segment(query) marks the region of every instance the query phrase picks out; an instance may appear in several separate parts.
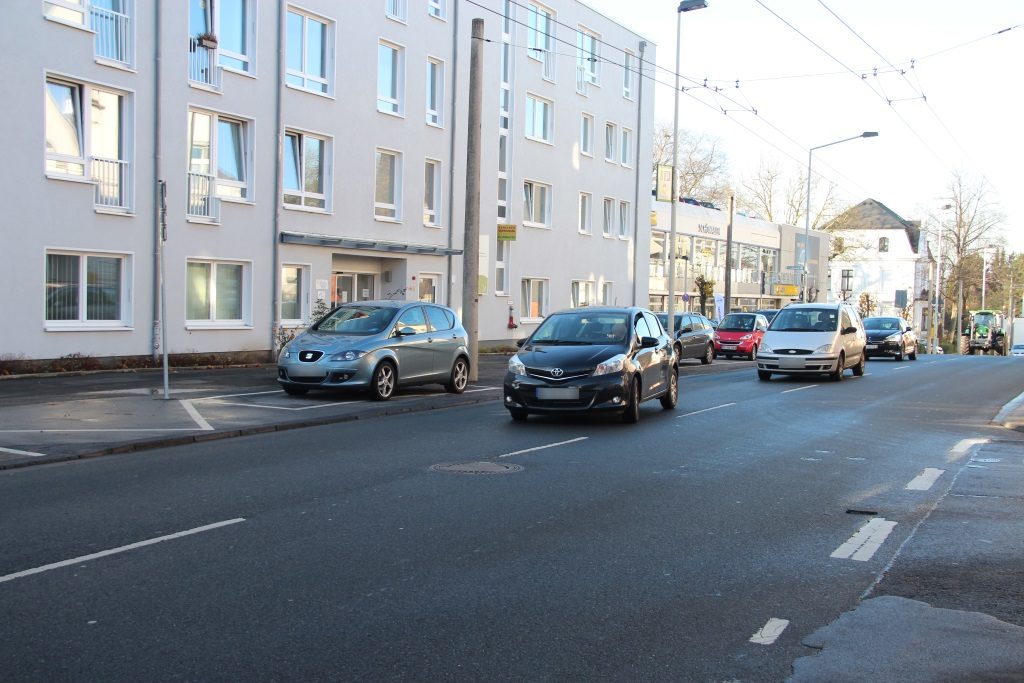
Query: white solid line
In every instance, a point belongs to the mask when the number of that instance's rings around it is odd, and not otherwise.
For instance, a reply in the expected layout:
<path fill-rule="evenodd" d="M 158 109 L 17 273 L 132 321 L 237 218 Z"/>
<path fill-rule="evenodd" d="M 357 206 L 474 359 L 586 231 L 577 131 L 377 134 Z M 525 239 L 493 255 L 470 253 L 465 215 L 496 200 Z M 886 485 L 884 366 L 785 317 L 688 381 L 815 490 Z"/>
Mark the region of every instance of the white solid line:
<path fill-rule="evenodd" d="M 236 406 L 240 407 L 273 409 L 291 411 L 299 411 L 347 405 L 360 401 L 349 401 L 326 403 L 304 406 L 290 407 L 256 403 L 245 403 L 216 400 L 214 405 Z"/>
<path fill-rule="evenodd" d="M 151 539 L 67 560 L 50 564 L 0 577 L 0 583 L 63 567 L 88 561 L 154 544 L 187 536 L 246 521 L 244 518 L 235 518 Z"/>
<path fill-rule="evenodd" d="M 770 645 L 775 642 L 789 624 L 789 620 L 774 618 L 770 618 L 766 624 L 749 639 L 749 642 L 764 645 Z"/>
<path fill-rule="evenodd" d="M 928 491 L 931 487 L 946 470 L 941 469 L 931 468 L 926 468 L 915 478 L 908 483 L 904 489 L 911 490 Z"/>
<path fill-rule="evenodd" d="M 195 402 L 205 401 L 242 396 L 247 396 L 271 394 L 278 394 L 283 393 L 283 390 L 272 390 L 268 391 L 254 392 L 212 396 L 190 399 Z"/>
<path fill-rule="evenodd" d="M 179 401 L 184 409 L 203 431 L 213 431 L 214 429 L 199 413 L 197 409 L 192 405 L 191 400 L 185 399 Z"/>
<path fill-rule="evenodd" d="M 893 372 L 894 371 L 896 371 L 908 369 L 911 367 L 909 366 L 899 366 L 901 367 L 894 368 Z"/>
<path fill-rule="evenodd" d="M 804 386 L 788 390 L 782 391 L 783 394 L 817 387 L 818 385 L 807 385 L 809 386 Z"/>
<path fill-rule="evenodd" d="M 18 433 L 47 434 L 80 433 L 136 433 L 189 432 L 199 430 L 195 427 L 188 428 L 139 428 L 117 429 L 24 429 L 0 430 L 0 433 L 7 433 L 11 434 Z"/>
<path fill-rule="evenodd" d="M 857 532 L 831 554 L 832 558 L 862 561 L 869 561 L 897 524 L 895 521 L 890 521 L 878 516 L 867 523 Z"/>
<path fill-rule="evenodd" d="M 974 439 L 968 438 L 960 441 L 949 451 L 952 453 L 958 455 L 963 455 L 974 446 L 988 443 L 988 439 L 980 439 L 976 438 Z"/>
<path fill-rule="evenodd" d="M 497 456 L 497 457 L 504 458 L 527 453 L 546 449 L 569 444 L 585 440 L 586 440 L 590 437 L 580 437 L 569 440 L 550 444 L 516 451 Z"/>
<path fill-rule="evenodd" d="M 730 403 L 728 403 L 716 406 L 687 413 L 677 416 L 677 419 L 694 415 L 706 412 L 723 408 L 731 406 L 736 405 L 735 401 Z"/>
<path fill-rule="evenodd" d="M 483 387 L 485 388 L 471 389 L 467 389 L 462 393 L 474 393 L 488 391 L 497 391 L 501 389 L 500 387 Z"/>
<path fill-rule="evenodd" d="M 26 451 L 8 448 L 0 447 L 0 452 L 3 452 L 18 455 L 23 455 L 33 457 L 43 457 L 46 455 L 42 453 Z"/>

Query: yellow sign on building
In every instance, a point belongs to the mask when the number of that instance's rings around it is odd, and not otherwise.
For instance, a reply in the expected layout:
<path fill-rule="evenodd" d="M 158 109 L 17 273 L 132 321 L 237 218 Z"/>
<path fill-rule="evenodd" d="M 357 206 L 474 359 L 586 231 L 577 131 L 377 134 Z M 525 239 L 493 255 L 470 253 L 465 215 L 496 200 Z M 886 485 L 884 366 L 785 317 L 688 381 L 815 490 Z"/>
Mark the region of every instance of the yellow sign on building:
<path fill-rule="evenodd" d="M 517 224 L 498 224 L 497 229 L 497 241 L 516 241 Z"/>
<path fill-rule="evenodd" d="M 798 285 L 788 284 L 776 284 L 774 287 L 774 296 L 782 296 L 791 297 L 799 295 L 799 289 Z"/>

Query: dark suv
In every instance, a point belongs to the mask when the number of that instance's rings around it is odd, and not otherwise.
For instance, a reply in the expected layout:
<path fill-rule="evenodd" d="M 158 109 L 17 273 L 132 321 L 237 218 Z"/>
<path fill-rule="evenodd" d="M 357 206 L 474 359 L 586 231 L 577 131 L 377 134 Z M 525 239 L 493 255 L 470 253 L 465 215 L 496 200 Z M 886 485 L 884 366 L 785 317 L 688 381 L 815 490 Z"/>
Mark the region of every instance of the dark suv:
<path fill-rule="evenodd" d="M 675 339 L 674 347 L 678 359 L 699 359 L 702 364 L 709 364 L 714 360 L 715 356 L 714 334 L 715 330 L 712 322 L 702 315 L 695 313 L 675 313 L 674 335 Z M 657 317 L 664 327 L 668 328 L 668 314 L 660 313 Z"/>

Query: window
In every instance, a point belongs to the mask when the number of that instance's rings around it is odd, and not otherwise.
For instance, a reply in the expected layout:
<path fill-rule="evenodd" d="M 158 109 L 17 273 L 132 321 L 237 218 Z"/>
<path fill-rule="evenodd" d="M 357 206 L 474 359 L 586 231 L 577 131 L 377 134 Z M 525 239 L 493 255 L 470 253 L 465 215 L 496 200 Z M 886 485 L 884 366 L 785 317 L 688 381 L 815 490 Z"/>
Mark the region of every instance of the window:
<path fill-rule="evenodd" d="M 441 161 L 427 159 L 425 163 L 424 184 L 424 216 L 423 220 L 425 225 L 435 227 L 440 227 L 442 223 L 440 210 L 441 204 L 441 187 L 442 183 L 441 168 Z"/>
<path fill-rule="evenodd" d="M 88 327 L 102 326 L 123 327 L 130 324 L 129 282 L 130 278 L 130 257 L 119 254 L 62 252 L 47 252 L 46 257 L 45 280 L 45 314 L 47 323 L 58 323 L 50 327 L 71 326 L 80 327 L 88 323 Z"/>
<path fill-rule="evenodd" d="M 551 213 L 551 203 L 550 199 L 551 191 L 551 186 L 531 181 L 524 181 L 524 223 L 538 227 L 548 227 Z"/>
<path fill-rule="evenodd" d="M 82 26 L 85 26 L 86 8 L 86 0 L 44 0 L 44 16 L 66 23 Z"/>
<path fill-rule="evenodd" d="M 380 219 L 401 220 L 401 180 L 402 162 L 400 153 L 379 149 L 376 152 L 375 191 L 375 216 Z"/>
<path fill-rule="evenodd" d="M 580 149 L 581 153 L 587 156 L 593 156 L 594 119 L 592 115 L 586 114 L 582 114 L 581 118 L 580 141 Z"/>
<path fill-rule="evenodd" d="M 605 159 L 613 163 L 617 161 L 616 152 L 617 139 L 618 135 L 617 125 L 613 123 L 607 123 L 606 126 L 605 149 Z"/>
<path fill-rule="evenodd" d="M 599 36 L 582 27 L 577 31 L 577 46 L 576 55 L 578 72 L 584 82 L 594 84 L 599 83 L 599 69 L 600 65 L 599 48 Z"/>
<path fill-rule="evenodd" d="M 426 320 L 422 307 L 416 306 L 405 311 L 400 318 L 396 325 L 399 329 L 406 328 L 411 328 L 415 334 L 422 334 L 428 332 Z"/>
<path fill-rule="evenodd" d="M 615 302 L 613 296 L 613 283 L 609 282 L 603 282 L 601 289 L 601 297 L 600 304 L 606 306 L 612 306 Z"/>
<path fill-rule="evenodd" d="M 633 138 L 631 129 L 622 128 L 621 133 L 620 156 L 620 164 L 628 167 L 632 165 L 633 146 L 632 142 Z"/>
<path fill-rule="evenodd" d="M 555 16 L 553 12 L 542 6 L 530 3 L 527 12 L 527 54 L 532 58 L 541 62 L 543 66 L 543 77 L 549 80 L 554 80 L 554 55 L 553 50 L 555 23 Z"/>
<path fill-rule="evenodd" d="M 94 87 L 88 84 L 47 77 L 45 93 L 45 167 L 48 177 L 62 179 L 90 179 L 97 184 L 94 199 L 96 207 L 128 212 L 133 208 L 132 169 L 129 152 L 131 114 L 126 95 Z"/>
<path fill-rule="evenodd" d="M 405 23 L 407 20 L 407 0 L 385 0 L 385 13 L 387 17 Z"/>
<path fill-rule="evenodd" d="M 303 266 L 295 265 L 283 265 L 281 277 L 280 316 L 283 321 L 296 322 L 304 320 L 308 314 L 308 286 L 306 282 L 307 277 L 306 270 Z"/>
<path fill-rule="evenodd" d="M 404 84 L 403 79 L 404 63 L 403 59 L 404 51 L 398 46 L 381 41 L 378 46 L 378 67 L 377 108 L 380 112 L 398 115 L 404 114 L 403 97 Z"/>
<path fill-rule="evenodd" d="M 288 9 L 287 20 L 286 84 L 313 92 L 329 95 L 333 93 L 333 51 L 334 23 L 323 18 L 301 12 L 293 8 Z"/>
<path fill-rule="evenodd" d="M 509 291 L 509 265 L 512 242 L 504 240 L 497 240 L 496 244 L 495 267 L 495 294 L 507 294 Z"/>
<path fill-rule="evenodd" d="M 444 88 L 444 66 L 443 62 L 429 57 L 427 61 L 426 86 L 426 123 L 438 126 L 443 125 L 442 119 Z"/>
<path fill-rule="evenodd" d="M 635 98 L 636 69 L 636 56 L 627 50 L 624 54 L 623 71 L 623 97 L 632 100 Z"/>
<path fill-rule="evenodd" d="M 580 192 L 579 199 L 578 230 L 583 234 L 590 234 L 591 230 L 592 198 L 592 194 Z"/>
<path fill-rule="evenodd" d="M 841 272 L 841 291 L 846 292 L 852 292 L 853 288 L 852 284 L 853 276 L 853 269 L 843 269 Z"/>
<path fill-rule="evenodd" d="M 551 143 L 553 139 L 552 129 L 553 103 L 533 95 L 527 95 L 525 116 L 526 126 L 525 135 L 530 139 Z"/>
<path fill-rule="evenodd" d="M 889 237 L 881 237 L 878 242 L 878 250 L 881 254 L 889 251 Z"/>
<path fill-rule="evenodd" d="M 214 197 L 236 200 L 252 201 L 249 183 L 251 158 L 250 145 L 249 122 L 210 112 L 189 110 L 189 157 L 188 176 L 189 216 L 216 218 L 216 202 L 212 201 Z"/>
<path fill-rule="evenodd" d="M 447 5 L 446 0 L 428 0 L 427 7 L 428 15 L 440 19 L 445 20 L 447 17 Z"/>
<path fill-rule="evenodd" d="M 901 309 L 905 308 L 908 304 L 908 290 L 904 289 L 895 290 L 894 301 L 895 306 Z"/>
<path fill-rule="evenodd" d="M 498 180 L 497 214 L 499 218 L 507 218 L 511 190 L 508 178 L 508 145 L 509 137 L 504 131 L 499 134 L 499 157 Z"/>
<path fill-rule="evenodd" d="M 619 201 L 619 234 L 620 238 L 628 238 L 630 235 L 631 220 L 630 213 L 630 203 L 625 201 Z"/>
<path fill-rule="evenodd" d="M 192 322 L 244 324 L 249 307 L 246 277 L 248 273 L 248 263 L 206 260 L 189 260 L 187 264 L 186 299 L 186 321 Z"/>
<path fill-rule="evenodd" d="M 418 296 L 419 300 L 431 303 L 439 303 L 439 288 L 440 274 L 424 273 L 419 273 L 419 279 Z M 448 329 L 452 326 L 439 327 L 434 322 L 431 312 L 435 312 L 444 318 L 442 309 L 431 308 L 427 309 L 432 323 L 436 329 Z"/>
<path fill-rule="evenodd" d="M 188 62 L 188 76 L 190 82 L 219 91 L 221 87 L 221 67 L 218 61 L 218 40 L 215 33 L 217 29 L 213 3 L 211 0 L 188 0 L 189 43 Z"/>
<path fill-rule="evenodd" d="M 435 306 L 424 306 L 428 321 L 433 331 L 441 331 L 450 330 L 455 327 L 455 318 L 452 312 L 446 309 Z M 437 278 L 441 276 L 432 274 L 428 277 Z"/>
<path fill-rule="evenodd" d="M 216 0 L 217 24 L 216 33 L 218 41 L 217 47 L 220 66 L 246 73 L 255 73 L 254 59 L 256 54 L 255 15 L 251 0 Z"/>
<path fill-rule="evenodd" d="M 331 189 L 330 141 L 326 138 L 298 131 L 286 130 L 284 144 L 283 203 L 287 206 L 300 206 L 313 209 L 329 210 Z"/>
<path fill-rule="evenodd" d="M 539 319 L 545 317 L 548 313 L 548 281 L 544 279 L 524 279 L 521 282 L 520 319 Z"/>
<path fill-rule="evenodd" d="M 614 199 L 605 197 L 603 203 L 603 236 L 610 237 L 614 235 L 614 221 L 615 217 L 614 210 Z"/>
<path fill-rule="evenodd" d="M 596 294 L 595 283 L 592 281 L 573 281 L 571 284 L 571 308 L 577 308 L 596 304 Z"/>

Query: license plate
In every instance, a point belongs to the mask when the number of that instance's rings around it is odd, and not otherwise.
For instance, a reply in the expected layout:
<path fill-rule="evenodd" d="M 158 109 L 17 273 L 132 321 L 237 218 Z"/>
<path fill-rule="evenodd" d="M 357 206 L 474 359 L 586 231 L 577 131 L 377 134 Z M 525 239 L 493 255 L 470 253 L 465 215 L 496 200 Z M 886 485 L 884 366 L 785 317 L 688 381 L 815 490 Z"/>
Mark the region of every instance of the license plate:
<path fill-rule="evenodd" d="M 780 369 L 803 369 L 805 366 L 805 360 L 801 358 L 780 357 L 779 362 Z"/>
<path fill-rule="evenodd" d="M 874 350 L 878 348 L 878 346 L 874 344 L 867 344 L 865 347 L 866 350 Z"/>
<path fill-rule="evenodd" d="M 725 350 L 730 351 L 738 349 L 736 345 L 722 345 L 722 349 Z"/>
<path fill-rule="evenodd" d="M 575 387 L 547 388 L 537 388 L 537 398 L 544 400 L 579 400 L 579 389 Z"/>

